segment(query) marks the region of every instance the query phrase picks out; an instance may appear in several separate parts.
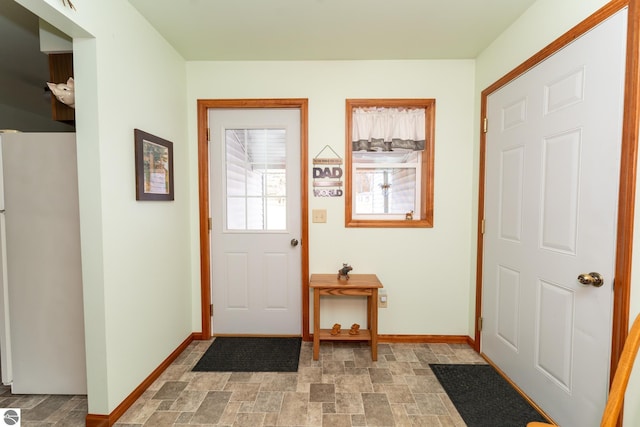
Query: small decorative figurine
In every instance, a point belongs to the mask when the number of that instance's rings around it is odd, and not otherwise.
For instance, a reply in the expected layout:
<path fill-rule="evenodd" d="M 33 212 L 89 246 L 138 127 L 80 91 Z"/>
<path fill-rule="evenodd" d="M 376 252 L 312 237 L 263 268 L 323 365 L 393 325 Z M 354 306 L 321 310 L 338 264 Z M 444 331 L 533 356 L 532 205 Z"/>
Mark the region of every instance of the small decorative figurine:
<path fill-rule="evenodd" d="M 340 334 L 341 330 L 341 325 L 337 323 L 335 324 L 334 324 L 330 333 L 332 335 L 336 335 Z"/>
<path fill-rule="evenodd" d="M 350 335 L 358 335 L 359 333 L 360 325 L 356 323 L 354 323 L 351 327 L 350 331 L 349 332 Z"/>
<path fill-rule="evenodd" d="M 47 82 L 47 85 L 55 97 L 62 103 L 67 105 L 72 108 L 75 108 L 74 78 L 70 77 L 66 83 L 62 83 L 56 84 Z"/>
<path fill-rule="evenodd" d="M 338 269 L 338 278 L 339 280 L 343 278 L 346 278 L 344 279 L 349 280 L 349 276 L 348 273 L 354 269 L 349 265 L 347 263 L 343 263 L 343 269 L 342 267 L 339 271 Z"/>
<path fill-rule="evenodd" d="M 408 220 L 413 220 L 413 210 L 411 211 L 406 213 L 405 215 L 405 219 Z"/>

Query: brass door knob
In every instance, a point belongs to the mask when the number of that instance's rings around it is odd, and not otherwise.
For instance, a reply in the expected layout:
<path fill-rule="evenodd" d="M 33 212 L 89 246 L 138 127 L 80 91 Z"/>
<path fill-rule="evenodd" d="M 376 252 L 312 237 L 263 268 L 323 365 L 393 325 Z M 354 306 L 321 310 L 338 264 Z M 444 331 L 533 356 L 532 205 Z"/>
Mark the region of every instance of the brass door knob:
<path fill-rule="evenodd" d="M 596 272 L 580 274 L 577 279 L 581 284 L 586 285 L 590 285 L 596 287 L 601 287 L 604 283 L 604 279 L 602 275 Z"/>

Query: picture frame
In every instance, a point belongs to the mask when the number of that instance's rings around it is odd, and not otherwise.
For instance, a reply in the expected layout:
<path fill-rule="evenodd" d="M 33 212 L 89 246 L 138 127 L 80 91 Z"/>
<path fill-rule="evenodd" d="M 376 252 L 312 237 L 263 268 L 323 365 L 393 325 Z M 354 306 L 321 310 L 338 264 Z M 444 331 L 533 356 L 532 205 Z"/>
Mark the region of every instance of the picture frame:
<path fill-rule="evenodd" d="M 169 141 L 138 129 L 134 129 L 135 161 L 136 189 L 136 200 L 145 201 L 174 201 L 174 196 L 173 143 Z"/>

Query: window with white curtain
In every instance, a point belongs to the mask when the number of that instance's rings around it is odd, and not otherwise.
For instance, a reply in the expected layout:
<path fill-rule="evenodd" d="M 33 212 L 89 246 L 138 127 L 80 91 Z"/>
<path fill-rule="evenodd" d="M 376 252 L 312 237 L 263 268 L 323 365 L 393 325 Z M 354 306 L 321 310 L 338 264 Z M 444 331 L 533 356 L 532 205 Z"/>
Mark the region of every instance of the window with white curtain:
<path fill-rule="evenodd" d="M 433 223 L 433 144 L 435 105 L 434 99 L 422 99 L 404 100 L 347 100 L 347 137 L 345 171 L 346 227 L 431 227 Z"/>

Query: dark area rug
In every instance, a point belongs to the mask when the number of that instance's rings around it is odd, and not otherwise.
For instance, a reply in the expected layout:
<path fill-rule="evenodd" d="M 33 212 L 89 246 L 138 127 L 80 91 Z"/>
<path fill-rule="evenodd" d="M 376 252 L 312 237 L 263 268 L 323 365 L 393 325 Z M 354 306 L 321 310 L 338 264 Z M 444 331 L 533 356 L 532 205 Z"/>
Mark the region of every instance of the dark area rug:
<path fill-rule="evenodd" d="M 491 365 L 449 364 L 429 364 L 432 370 L 445 390 L 468 427 L 525 427 L 530 421 L 546 421 Z"/>
<path fill-rule="evenodd" d="M 192 370 L 197 371 L 251 372 L 296 372 L 298 368 L 301 342 L 301 338 L 267 337 L 217 337 L 202 357 L 196 364 Z"/>

